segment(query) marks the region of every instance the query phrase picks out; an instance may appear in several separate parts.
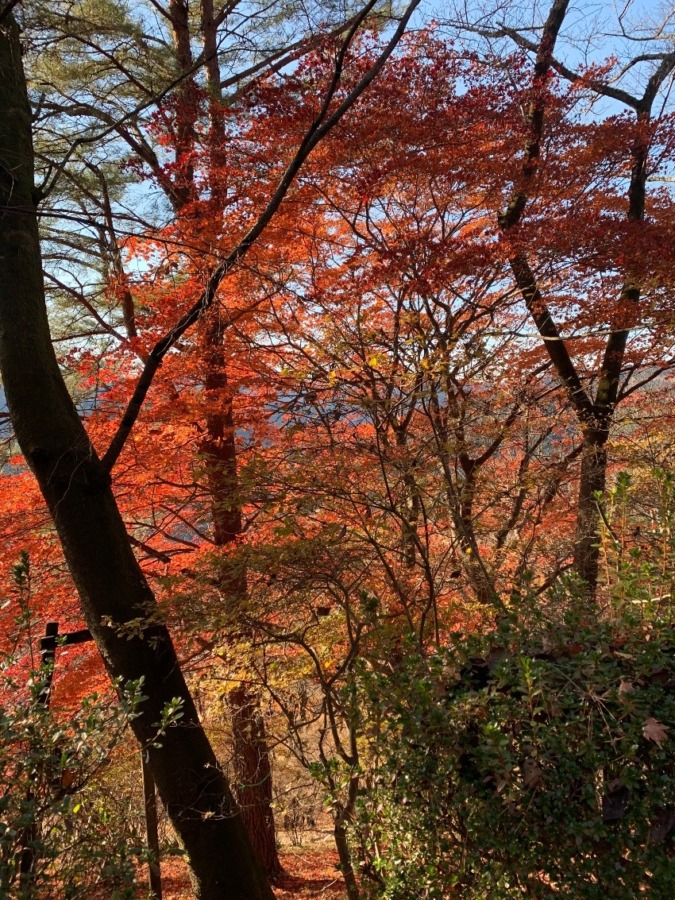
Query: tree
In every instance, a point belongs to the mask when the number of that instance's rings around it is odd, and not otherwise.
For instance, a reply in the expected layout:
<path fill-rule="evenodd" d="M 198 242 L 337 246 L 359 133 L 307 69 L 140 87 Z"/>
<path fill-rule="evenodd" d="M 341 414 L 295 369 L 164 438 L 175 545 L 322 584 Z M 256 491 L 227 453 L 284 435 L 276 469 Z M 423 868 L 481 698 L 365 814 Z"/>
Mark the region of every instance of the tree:
<path fill-rule="evenodd" d="M 325 144 L 321 167 L 304 173 L 304 209 L 295 216 L 295 243 L 304 242 L 308 264 L 288 258 L 266 280 L 277 284 L 284 306 L 272 325 L 283 401 L 279 405 L 310 460 L 313 429 L 324 480 L 341 498 L 337 521 L 354 522 L 356 510 L 387 511 L 380 536 L 406 532 L 410 558 L 425 554 L 423 542 L 415 548 L 414 519 L 430 527 L 429 509 L 444 489 L 455 535 L 462 567 L 479 596 L 490 597 L 510 550 L 512 573 L 534 567 L 542 587 L 569 563 L 568 511 L 559 480 L 583 457 L 583 442 L 576 441 L 572 399 L 556 396 L 557 373 L 550 358 L 551 349 L 527 328 L 531 313 L 520 298 L 507 259 L 512 245 L 495 239 L 495 223 L 509 195 L 503 178 L 518 180 L 526 125 L 519 113 L 531 92 L 524 60 L 517 56 L 503 76 L 474 59 L 461 63 L 425 34 L 407 58 L 399 57 L 385 85 L 370 95 L 367 117 L 349 121 L 349 164 L 335 144 Z M 669 236 L 668 195 L 654 196 L 651 220 L 641 233 L 627 228 L 620 211 L 624 188 L 621 166 L 633 125 L 622 118 L 590 123 L 575 117 L 579 88 L 567 93 L 564 83 L 549 87 L 549 131 L 531 218 L 523 225 L 519 237 L 575 343 L 584 385 L 593 381 L 598 334 L 618 311 L 606 298 L 628 270 L 646 281 L 651 299 L 638 342 L 621 364 L 627 394 L 662 369 L 669 332 L 658 327 L 669 313 L 665 272 L 658 258 Z M 554 515 L 558 532 L 556 562 L 532 555 L 546 538 L 540 515 Z M 654 155 L 665 167 L 670 150 L 665 126 L 654 142 Z M 500 485 L 512 476 L 511 509 Z M 452 78 L 460 78 L 472 89 L 455 94 Z M 509 586 L 502 580 L 499 592 L 519 591 L 518 578 Z M 456 129 L 452 148 L 443 141 L 451 126 Z M 525 552 L 514 561 L 517 535 Z M 369 532 L 363 517 L 357 528 L 362 537 Z M 403 98 L 413 96 L 416 102 L 410 111 Z"/>
<path fill-rule="evenodd" d="M 0 44 L 2 147 L 2 217 L 0 221 L 0 243 L 4 249 L 0 276 L 2 311 L 0 366 L 18 440 L 54 518 L 82 603 L 84 613 L 110 672 L 127 682 L 142 679 L 145 693 L 141 716 L 133 722 L 136 736 L 148 753 L 155 781 L 189 857 L 197 896 L 220 897 L 227 888 L 240 897 L 272 896 L 249 848 L 236 806 L 203 731 L 180 670 L 167 629 L 157 623 L 128 640 L 118 630 L 133 615 L 142 617 L 152 614 L 155 600 L 135 559 L 110 488 L 110 481 L 94 452 L 61 377 L 51 343 L 44 298 L 35 206 L 30 119 L 17 27 L 9 16 L 3 23 Z M 167 707 L 178 699 L 182 714 L 181 726 L 168 731 L 162 747 L 158 747 L 153 734 Z M 224 870 L 217 857 L 225 845 L 235 849 Z"/>
<path fill-rule="evenodd" d="M 174 617 L 210 658 L 214 681 L 225 671 L 242 759 L 253 750 L 251 771 L 237 780 L 270 782 L 262 766 L 264 737 L 253 701 L 266 688 L 287 720 L 279 736 L 330 790 L 336 838 L 350 896 L 358 894 L 358 872 L 347 841 L 360 794 L 372 790 L 371 721 L 362 721 L 355 691 L 357 670 L 398 677 L 408 648 L 424 662 L 473 629 L 502 625 L 530 594 L 547 607 L 551 583 L 573 564 L 591 591 L 604 541 L 609 596 L 627 529 L 616 524 L 615 510 L 626 493 L 619 479 L 605 510 L 594 471 L 612 479 L 609 435 L 616 408 L 601 376 L 609 351 L 619 401 L 647 382 L 662 386 L 670 333 L 672 197 L 644 183 L 645 219 L 625 217 L 631 147 L 642 133 L 627 116 L 579 115 L 580 105 L 612 64 L 569 82 L 553 51 L 568 7 L 555 2 L 539 40 L 493 62 L 444 44 L 437 30 L 417 33 L 395 52 L 387 74 L 353 107 L 387 53 L 372 35 L 357 45 L 356 30 L 314 44 L 314 53 L 226 98 L 215 65 L 202 78 L 199 57 L 177 37 L 170 46 L 184 79 L 156 105 L 156 115 L 133 126 L 157 157 L 138 155 L 165 199 L 169 223 L 121 244 L 118 217 L 102 231 L 114 259 L 102 272 L 107 300 L 86 313 L 120 348 L 87 346 L 69 356 L 87 407 L 88 439 L 105 450 L 100 467 L 82 431 L 70 430 L 41 462 L 15 372 L 9 402 L 20 405 L 19 430 L 61 530 L 71 565 L 84 566 L 72 494 L 95 522 L 94 496 L 106 498 L 106 529 L 112 502 L 104 481 L 113 472 L 117 504 L 151 573 L 167 606 L 155 607 L 146 586 L 98 627 L 111 661 L 121 638 L 166 640 L 163 622 Z M 91 184 L 115 184 L 99 164 L 72 178 L 90 208 L 117 213 L 118 193 L 98 204 Z M 665 115 L 649 126 L 649 158 L 666 173 L 672 162 L 671 120 Z M 626 284 L 640 284 L 641 320 L 633 342 L 617 343 L 626 328 Z M 83 583 L 91 619 L 100 616 L 91 575 Z M 595 555 L 595 575 L 579 557 L 582 545 Z M 139 587 L 137 567 L 123 584 Z"/>
<path fill-rule="evenodd" d="M 319 114 L 290 163 L 265 210 L 224 261 L 212 273 L 206 291 L 151 352 L 129 409 L 111 448 L 102 461 L 96 455 L 65 386 L 51 344 L 45 305 L 35 207 L 31 121 L 16 24 L 8 14 L 0 42 L 0 67 L 4 76 L 0 104 L 2 127 L 2 218 L 0 222 L 0 243 L 6 250 L 0 270 L 0 365 L 18 442 L 39 484 L 55 524 L 91 630 L 111 674 L 124 682 L 142 679 L 146 696 L 133 730 L 149 756 L 151 770 L 174 827 L 188 853 L 195 892 L 198 896 L 272 896 L 251 850 L 235 802 L 201 726 L 166 627 L 156 621 L 156 601 L 135 558 L 111 489 L 109 472 L 124 443 L 162 358 L 210 306 L 220 282 L 260 235 L 276 211 L 307 156 L 365 90 L 390 56 L 416 4 L 410 4 L 394 35 L 374 63 L 343 101 L 331 108 L 351 39 L 370 9 L 367 5 L 351 28 L 337 55 L 334 77 Z M 169 729 L 161 747 L 153 738 L 157 725 L 175 704 L 181 707 L 181 723 Z M 223 864 L 220 855 L 225 846 L 231 851 Z"/>
<path fill-rule="evenodd" d="M 151 327 L 139 326 L 131 283 L 124 270 L 119 231 L 148 226 L 121 215 L 125 191 L 113 192 L 120 175 L 108 160 L 91 162 L 94 139 L 86 135 L 84 152 L 53 139 L 53 121 L 79 121 L 113 136 L 117 154 L 126 154 L 126 164 L 144 172 L 166 200 L 172 223 L 163 230 L 164 237 L 192 248 L 188 265 L 185 252 L 174 254 L 175 273 L 203 273 L 217 264 L 212 247 L 227 220 L 229 239 L 244 222 L 229 214 L 233 204 L 248 205 L 241 186 L 232 186 L 233 168 L 228 165 L 228 146 L 241 97 L 251 92 L 263 77 L 302 58 L 312 48 L 367 21 L 370 27 L 388 22 L 378 3 L 340 7 L 285 4 L 233 3 L 216 10 L 212 1 L 195 5 L 183 0 L 155 5 L 141 14 L 106 3 L 80 5 L 75 16 L 70 8 L 41 9 L 37 16 L 44 52 L 33 63 L 33 83 L 43 91 L 43 154 L 46 162 L 67 154 L 67 165 L 55 164 L 69 190 L 55 189 L 70 202 L 73 188 L 82 214 L 91 216 L 94 233 L 103 237 L 95 244 L 104 261 L 105 297 L 122 311 L 122 320 L 116 328 L 90 297 L 80 297 L 52 273 L 52 279 L 71 305 L 78 301 L 99 330 L 107 331 L 119 345 L 118 357 L 132 366 L 152 335 Z M 224 550 L 241 535 L 241 513 L 236 485 L 237 459 L 228 372 L 224 364 L 226 335 L 216 309 L 203 316 L 197 339 L 202 351 L 201 385 L 210 401 L 210 411 L 200 424 L 204 433 L 197 449 L 202 466 L 208 471 L 211 529 L 217 546 Z M 256 699 L 242 685 L 230 694 L 232 721 L 238 737 L 234 762 L 239 798 L 250 835 L 271 875 L 279 871 L 271 803 L 270 769 Z M 228 575 L 223 561 L 220 592 L 222 602 L 233 609 L 246 603 L 246 574 L 243 568 Z M 291 21 L 302 35 L 291 40 L 287 29 Z M 56 236 L 57 253 L 63 253 L 63 235 Z M 151 12 L 159 17 L 151 29 L 146 22 Z M 91 189 L 92 177 L 102 190 Z M 167 97 L 165 84 L 174 88 Z"/>
<path fill-rule="evenodd" d="M 639 35 L 640 53 L 625 62 L 578 70 L 556 58 L 556 46 L 569 9 L 569 0 L 554 0 L 543 23 L 534 27 L 541 34 L 537 41 L 517 21 L 512 25 L 489 21 L 469 28 L 491 40 L 509 40 L 534 59 L 529 97 L 524 97 L 524 147 L 521 166 L 513 182 L 513 190 L 497 217 L 508 253 L 513 278 L 574 409 L 582 435 L 581 466 L 575 540 L 574 567 L 593 595 L 597 587 L 602 503 L 606 488 L 607 444 L 618 403 L 637 387 L 629 384 L 635 370 L 628 361 L 630 335 L 650 317 L 644 310 L 645 279 L 634 259 L 625 267 L 608 315 L 596 310 L 594 324 L 605 323 L 607 334 L 602 350 L 596 350 L 593 369 L 585 374 L 593 384 L 584 383 L 583 362 L 575 354 L 572 341 L 567 339 L 556 315 L 553 298 L 547 300 L 547 292 L 533 267 L 526 218 L 530 207 L 535 207 L 545 184 L 549 155 L 545 150 L 552 96 L 551 86 L 554 72 L 594 98 L 601 96 L 628 107 L 635 116 L 634 127 L 625 129 L 624 162 L 629 168 L 625 198 L 625 240 L 645 240 L 651 229 L 647 223 L 649 200 L 647 186 L 651 157 L 658 157 L 661 112 L 654 116 L 655 102 L 675 72 L 675 51 L 663 48 L 663 27 Z M 640 94 L 616 83 L 645 64 L 650 66 Z M 628 38 L 625 20 L 630 8 L 630 2 L 619 16 L 620 31 Z M 644 43 L 652 44 L 653 52 L 644 53 Z M 574 300 L 583 305 L 583 295 L 578 291 Z M 459 27 L 468 27 L 464 18 Z M 542 218 L 538 209 L 532 215 Z"/>

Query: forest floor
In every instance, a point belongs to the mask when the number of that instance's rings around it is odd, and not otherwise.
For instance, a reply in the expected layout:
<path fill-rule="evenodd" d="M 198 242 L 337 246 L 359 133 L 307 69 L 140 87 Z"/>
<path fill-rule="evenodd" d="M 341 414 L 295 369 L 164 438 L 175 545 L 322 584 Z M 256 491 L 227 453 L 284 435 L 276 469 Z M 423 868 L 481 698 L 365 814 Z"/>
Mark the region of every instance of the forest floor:
<path fill-rule="evenodd" d="M 324 900 L 344 900 L 346 895 L 342 878 L 337 868 L 338 859 L 337 854 L 325 841 L 314 841 L 304 846 L 288 846 L 279 851 L 284 873 L 275 886 L 275 895 L 278 900 L 308 900 L 315 897 Z M 185 866 L 179 858 L 173 857 L 162 862 L 162 878 L 163 900 L 191 900 L 192 896 Z"/>
<path fill-rule="evenodd" d="M 290 898 L 301 898 L 305 900 L 311 898 L 330 898 L 330 900 L 343 900 L 346 896 L 342 877 L 337 867 L 338 861 L 337 853 L 333 850 L 323 847 L 311 846 L 305 848 L 301 847 L 289 849 L 281 853 L 281 859 L 285 874 L 275 888 L 275 894 L 278 900 L 290 900 Z"/>

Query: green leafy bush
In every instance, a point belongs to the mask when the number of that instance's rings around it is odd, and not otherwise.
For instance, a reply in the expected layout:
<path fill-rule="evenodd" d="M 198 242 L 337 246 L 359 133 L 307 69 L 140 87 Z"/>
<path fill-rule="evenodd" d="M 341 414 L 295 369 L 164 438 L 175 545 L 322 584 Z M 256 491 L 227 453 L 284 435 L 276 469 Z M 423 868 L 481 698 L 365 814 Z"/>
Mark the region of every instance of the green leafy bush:
<path fill-rule="evenodd" d="M 130 695 L 123 706 L 109 698 L 88 697 L 67 721 L 62 721 L 37 701 L 45 672 L 34 672 L 27 683 L 19 683 L 7 675 L 14 661 L 8 658 L 0 668 L 2 695 L 0 710 L 0 896 L 25 898 L 134 897 L 138 857 L 144 853 L 140 837 L 119 814 L 118 806 L 107 795 L 105 774 L 139 697 Z"/>
<path fill-rule="evenodd" d="M 673 838 L 675 829 L 675 628 L 666 612 L 645 615 L 643 603 L 627 603 L 607 615 L 590 605 L 570 583 L 542 605 L 528 599 L 490 635 L 458 638 L 453 646 L 426 656 L 412 643 L 392 675 L 361 666 L 357 672 L 365 722 L 369 724 L 371 772 L 352 825 L 352 838 L 363 856 L 366 892 L 390 898 L 557 896 L 589 898 L 675 897 Z"/>

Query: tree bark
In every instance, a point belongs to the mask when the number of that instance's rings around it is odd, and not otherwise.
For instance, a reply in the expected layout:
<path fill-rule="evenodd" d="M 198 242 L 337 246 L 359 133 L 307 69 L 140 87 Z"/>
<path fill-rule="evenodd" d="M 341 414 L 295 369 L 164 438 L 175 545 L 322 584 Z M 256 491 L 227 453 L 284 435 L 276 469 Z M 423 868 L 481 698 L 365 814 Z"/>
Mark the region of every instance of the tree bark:
<path fill-rule="evenodd" d="M 259 695 L 244 682 L 228 695 L 233 737 L 233 765 L 236 781 L 236 794 L 249 838 L 269 876 L 278 876 L 282 871 L 277 849 L 275 824 L 272 806 L 272 773 Z M 207 396 L 218 400 L 220 409 L 206 416 L 206 434 L 200 449 L 206 465 L 215 545 L 221 548 L 230 547 L 242 534 L 242 515 L 238 484 L 234 413 L 232 399 L 229 395 L 223 348 L 223 335 L 213 314 L 207 324 L 205 339 L 208 361 L 206 382 Z M 230 618 L 240 628 L 248 597 L 247 574 L 244 563 L 224 557 L 218 575 L 219 589 Z"/>
<path fill-rule="evenodd" d="M 601 516 L 600 507 L 604 499 L 606 487 L 607 455 L 606 444 L 609 431 L 590 428 L 584 431 L 583 438 L 575 539 L 574 566 L 576 572 L 585 584 L 590 595 L 594 596 L 597 586 L 600 555 L 599 549 Z"/>
<path fill-rule="evenodd" d="M 243 684 L 230 692 L 228 699 L 231 715 L 233 737 L 235 774 L 237 779 L 236 792 L 243 820 L 251 843 L 259 859 L 270 877 L 281 875 L 282 869 L 277 850 L 275 827 L 272 805 L 272 777 L 266 731 L 258 695 Z"/>
<path fill-rule="evenodd" d="M 348 840 L 348 823 L 353 817 L 359 784 L 359 777 L 353 773 L 349 785 L 347 800 L 345 804 L 338 804 L 334 810 L 334 838 L 340 862 L 340 867 L 345 883 L 348 900 L 360 900 L 361 894 L 352 862 L 352 856 Z"/>
<path fill-rule="evenodd" d="M 218 319 L 219 312 L 216 307 L 205 320 L 204 347 L 206 358 L 205 386 L 207 394 L 222 407 L 206 415 L 205 436 L 200 448 L 206 467 L 215 545 L 221 548 L 229 547 L 242 533 L 242 520 L 237 477 L 237 458 L 232 400 L 229 396 L 224 355 L 225 336 Z M 276 844 L 276 833 L 272 802 L 271 769 L 265 734 L 255 723 L 263 722 L 258 695 L 242 686 L 231 693 L 228 699 L 234 738 L 233 766 L 236 780 L 236 793 L 245 826 L 259 859 L 269 876 L 274 877 L 282 872 Z M 227 191 L 225 169 L 227 141 L 225 135 L 216 19 L 213 0 L 201 0 L 201 28 L 209 93 L 209 128 L 206 142 L 209 195 L 208 211 L 214 222 L 223 219 Z M 181 88 L 176 137 L 176 169 L 172 202 L 177 217 L 185 216 L 187 203 L 199 196 L 193 163 L 195 122 L 200 107 L 191 99 L 195 86 L 190 78 Z M 245 569 L 224 559 L 218 573 L 219 591 L 234 618 L 247 599 L 247 579 Z M 179 69 L 186 72 L 192 64 L 188 10 L 186 0 L 172 0 L 171 8 L 175 54 Z"/>
<path fill-rule="evenodd" d="M 10 412 L 19 445 L 38 482 L 57 529 L 81 602 L 83 613 L 111 676 L 120 679 L 121 686 L 142 679 L 142 701 L 132 727 L 139 742 L 148 752 L 149 767 L 174 828 L 187 853 L 195 896 L 204 900 L 251 900 L 274 897 L 253 852 L 231 792 L 202 727 L 166 628 L 157 621 L 156 601 L 133 553 L 111 489 L 110 480 L 88 438 L 62 378 L 51 343 L 44 296 L 34 186 L 31 120 L 17 26 L 10 15 L 0 24 L 0 366 Z M 168 704 L 178 699 L 183 717 L 156 742 L 157 727 Z"/>

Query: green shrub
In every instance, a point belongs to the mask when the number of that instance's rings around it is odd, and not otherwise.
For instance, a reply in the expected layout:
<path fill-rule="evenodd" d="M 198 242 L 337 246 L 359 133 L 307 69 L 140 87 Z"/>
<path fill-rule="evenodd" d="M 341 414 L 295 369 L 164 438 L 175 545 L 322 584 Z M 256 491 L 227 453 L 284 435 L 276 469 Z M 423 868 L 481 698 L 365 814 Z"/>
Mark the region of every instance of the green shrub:
<path fill-rule="evenodd" d="M 357 672 L 364 722 L 369 723 L 371 772 L 368 791 L 362 791 L 351 834 L 364 860 L 366 891 L 389 898 L 554 896 L 627 899 L 642 895 L 665 899 L 675 896 L 674 830 L 675 826 L 675 630 L 668 616 L 653 611 L 647 619 L 643 605 L 627 603 L 610 615 L 590 610 L 580 591 L 567 584 L 542 607 L 528 599 L 490 635 L 459 638 L 449 648 L 425 656 L 411 643 L 394 673 L 375 672 L 362 664 Z"/>
<path fill-rule="evenodd" d="M 120 814 L 118 808 L 108 795 L 102 776 L 123 736 L 137 697 L 130 697 L 126 710 L 110 698 L 90 697 L 82 701 L 76 713 L 63 722 L 37 701 L 44 672 L 32 673 L 27 685 L 9 677 L 7 671 L 14 661 L 7 659 L 0 669 L 0 848 L 0 896 L 22 898 L 135 897 L 137 862 L 144 852 L 141 839 Z"/>

